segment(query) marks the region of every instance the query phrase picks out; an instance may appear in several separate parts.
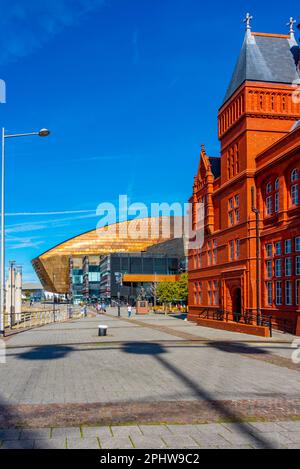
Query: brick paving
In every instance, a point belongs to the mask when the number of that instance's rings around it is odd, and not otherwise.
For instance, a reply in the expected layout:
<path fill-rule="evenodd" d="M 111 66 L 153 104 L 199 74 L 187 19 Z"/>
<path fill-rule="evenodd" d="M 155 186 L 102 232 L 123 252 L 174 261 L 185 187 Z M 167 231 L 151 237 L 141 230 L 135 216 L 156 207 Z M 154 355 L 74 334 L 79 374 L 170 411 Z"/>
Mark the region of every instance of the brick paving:
<path fill-rule="evenodd" d="M 40 429 L 24 431 L 27 437 L 21 438 L 21 431 L 18 439 L 0 434 L 0 449 L 207 449 L 211 448 L 246 449 L 256 449 L 260 448 L 275 449 L 294 449 L 300 447 L 300 433 L 299 422 L 283 421 L 270 424 L 269 422 L 245 423 L 243 432 L 241 432 L 240 424 L 228 424 L 224 423 L 195 425 L 156 425 L 148 426 L 93 427 L 91 432 L 89 427 L 66 428 L 57 435 L 52 428 L 47 428 L 47 434 Z"/>
<path fill-rule="evenodd" d="M 298 398 L 300 365 L 293 364 L 291 358 L 293 337 L 276 333 L 272 340 L 204 328 L 173 318 L 158 316 L 141 317 L 130 320 L 116 317 L 116 311 L 110 311 L 110 316 L 83 319 L 69 323 L 53 324 L 7 338 L 7 365 L 0 365 L 0 432 L 1 447 L 19 446 L 78 448 L 156 447 L 221 447 L 295 447 L 299 442 L 299 423 L 291 420 L 300 416 L 300 402 Z M 102 323 L 108 325 L 108 337 L 100 338 L 97 334 L 97 326 Z M 262 419 L 266 432 L 242 422 Z M 219 422 L 238 422 L 230 429 Z M 276 425 L 270 428 L 270 421 L 275 421 Z M 118 424 L 137 424 L 123 427 Z M 266 438 L 258 437 L 261 433 L 266 434 Z M 181 428 L 174 424 L 189 425 Z"/>

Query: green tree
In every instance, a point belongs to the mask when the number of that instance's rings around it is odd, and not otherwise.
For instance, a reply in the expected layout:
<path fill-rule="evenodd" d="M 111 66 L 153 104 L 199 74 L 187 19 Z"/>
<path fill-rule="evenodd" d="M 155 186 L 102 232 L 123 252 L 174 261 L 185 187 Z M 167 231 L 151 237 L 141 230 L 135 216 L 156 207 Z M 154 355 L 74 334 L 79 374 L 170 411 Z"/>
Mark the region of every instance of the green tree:
<path fill-rule="evenodd" d="M 164 304 L 170 304 L 174 302 L 182 301 L 187 302 L 188 294 L 188 274 L 182 274 L 178 282 L 163 282 L 157 285 L 157 297 L 160 302 Z"/>
<path fill-rule="evenodd" d="M 179 281 L 177 282 L 178 294 L 180 301 L 185 301 L 183 302 L 187 303 L 188 297 L 188 275 L 189 274 L 186 273 L 182 274 Z"/>

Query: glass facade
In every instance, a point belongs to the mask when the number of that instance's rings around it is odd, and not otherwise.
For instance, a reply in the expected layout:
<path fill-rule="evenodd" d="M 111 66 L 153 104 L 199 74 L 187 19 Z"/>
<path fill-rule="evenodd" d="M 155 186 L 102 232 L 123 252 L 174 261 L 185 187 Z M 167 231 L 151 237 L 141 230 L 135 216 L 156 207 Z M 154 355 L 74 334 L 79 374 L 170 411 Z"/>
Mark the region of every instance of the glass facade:
<path fill-rule="evenodd" d="M 103 258 L 100 263 L 100 296 L 103 301 L 110 301 L 118 297 L 118 285 L 116 281 L 116 273 L 138 275 L 175 275 L 182 272 L 182 262 L 177 258 L 169 257 L 162 254 L 155 254 L 146 253 L 126 253 L 112 254 Z M 123 301 L 130 302 L 134 302 L 142 288 L 148 300 L 152 300 L 153 284 L 148 282 L 124 282 L 120 289 L 120 296 Z"/>

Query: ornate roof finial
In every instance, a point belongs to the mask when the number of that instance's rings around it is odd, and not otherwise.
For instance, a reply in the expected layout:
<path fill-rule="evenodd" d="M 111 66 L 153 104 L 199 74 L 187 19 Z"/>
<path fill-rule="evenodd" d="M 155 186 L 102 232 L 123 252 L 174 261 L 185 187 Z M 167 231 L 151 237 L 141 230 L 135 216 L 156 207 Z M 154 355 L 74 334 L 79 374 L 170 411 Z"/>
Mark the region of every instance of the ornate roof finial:
<path fill-rule="evenodd" d="M 247 13 L 246 16 L 247 17 L 243 20 L 244 22 L 245 24 L 246 22 L 246 29 L 247 31 L 251 31 L 251 22 L 253 18 L 254 17 L 249 14 L 251 13 Z"/>
<path fill-rule="evenodd" d="M 296 22 L 296 20 L 292 17 L 290 17 L 289 22 L 288 21 L 287 26 L 291 27 L 290 28 L 290 35 L 294 35 L 294 25 Z"/>

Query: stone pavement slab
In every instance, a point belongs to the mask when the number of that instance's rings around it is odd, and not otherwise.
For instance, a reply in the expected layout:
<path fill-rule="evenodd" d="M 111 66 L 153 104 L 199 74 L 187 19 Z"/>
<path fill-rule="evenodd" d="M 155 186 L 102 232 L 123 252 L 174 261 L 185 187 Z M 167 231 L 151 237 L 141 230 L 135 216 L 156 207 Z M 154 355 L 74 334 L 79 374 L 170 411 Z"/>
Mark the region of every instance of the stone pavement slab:
<path fill-rule="evenodd" d="M 280 421 L 279 423 L 278 421 L 278 425 L 284 429 L 293 432 L 300 432 L 300 421 Z"/>
<path fill-rule="evenodd" d="M 23 440 L 42 439 L 49 439 L 51 435 L 51 428 L 40 428 L 38 429 L 25 429 L 21 431 L 20 439 Z"/>
<path fill-rule="evenodd" d="M 102 449 L 133 449 L 134 447 L 131 440 L 130 440 L 128 436 L 120 436 L 114 437 L 110 436 L 112 437 L 104 437 L 100 438 L 100 445 Z"/>
<path fill-rule="evenodd" d="M 133 436 L 131 439 L 132 442 L 134 447 L 138 449 L 165 449 L 168 447 L 167 446 L 163 440 L 163 439 L 158 436 L 154 435 L 149 435 L 147 436 Z"/>
<path fill-rule="evenodd" d="M 19 440 L 21 432 L 21 430 L 17 429 L 9 429 L 5 430 L 0 430 L 0 441 L 3 440 L 9 441 L 12 440 Z"/>
<path fill-rule="evenodd" d="M 133 426 L 129 425 L 127 426 L 112 426 L 111 429 L 112 435 L 115 437 L 124 437 L 122 436 L 129 437 L 142 437 L 142 433 L 140 427 L 138 426 Z"/>
<path fill-rule="evenodd" d="M 47 439 L 43 438 L 45 439 L 38 439 L 34 440 L 34 449 L 66 449 L 67 447 L 66 442 L 66 438 L 57 438 Z"/>
<path fill-rule="evenodd" d="M 88 438 L 67 438 L 67 448 L 70 449 L 99 449 L 100 447 L 99 440 L 95 437 L 92 437 Z"/>
<path fill-rule="evenodd" d="M 162 436 L 163 441 L 165 442 L 168 448 L 173 449 L 182 449 L 195 448 L 199 448 L 200 446 L 198 442 L 189 435 L 183 434 L 179 434 L 175 435 L 170 435 L 172 436 L 166 435 Z"/>
<path fill-rule="evenodd" d="M 9 441 L 4 441 L 1 446 L 0 449 L 33 449 L 34 447 L 34 440 L 11 440 Z"/>
<path fill-rule="evenodd" d="M 80 428 L 76 427 L 71 427 L 67 428 L 53 428 L 52 430 L 51 437 L 54 438 L 60 438 L 64 437 L 73 438 L 73 437 L 77 438 L 81 438 L 81 432 Z"/>
<path fill-rule="evenodd" d="M 83 427 L 82 430 L 82 434 L 84 438 L 96 437 L 101 438 L 108 438 L 112 436 L 112 433 L 110 427 Z"/>
<path fill-rule="evenodd" d="M 85 427 L 82 431 L 83 436 L 78 436 L 81 432 L 80 427 L 63 428 L 59 437 L 49 438 L 39 429 L 24 429 L 18 436 L 29 437 L 25 439 L 14 439 L 0 440 L 0 449 L 7 449 L 96 449 L 100 448 L 107 449 L 131 449 L 135 448 L 146 449 L 171 449 L 200 448 L 204 449 L 213 448 L 230 448 L 234 449 L 251 448 L 255 449 L 264 448 L 271 448 L 275 449 L 284 448 L 296 449 L 300 448 L 300 432 L 293 430 L 284 430 L 277 421 L 274 426 L 269 422 L 258 422 L 256 429 L 254 423 L 241 425 L 237 424 L 214 424 L 192 425 L 172 425 L 168 427 L 163 425 L 140 426 L 122 426 L 116 427 L 113 436 L 110 427 L 106 426 L 90 428 L 90 432 L 85 433 Z M 284 422 L 284 424 L 293 423 L 298 422 Z M 39 431 L 42 437 L 38 438 Z"/>
<path fill-rule="evenodd" d="M 168 426 L 164 425 L 139 425 L 139 427 L 143 435 L 146 436 L 153 435 L 163 437 L 172 435 L 171 431 L 169 430 Z"/>

